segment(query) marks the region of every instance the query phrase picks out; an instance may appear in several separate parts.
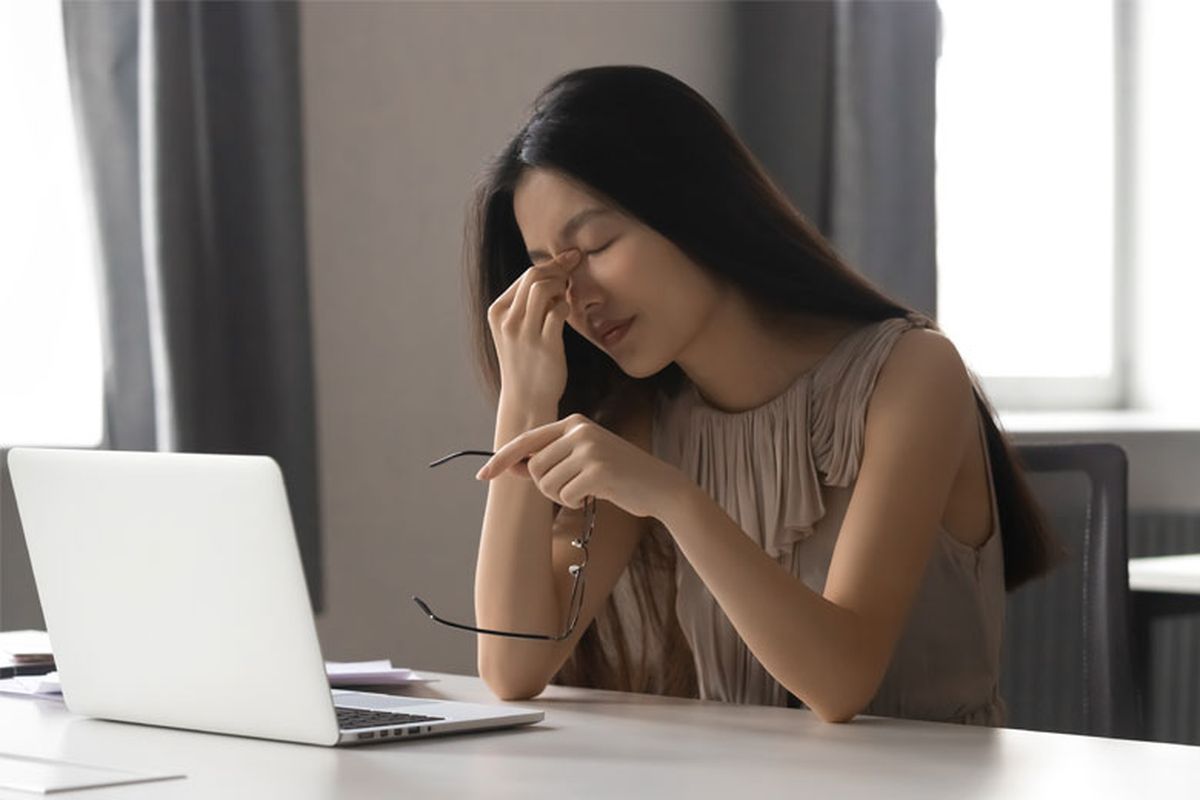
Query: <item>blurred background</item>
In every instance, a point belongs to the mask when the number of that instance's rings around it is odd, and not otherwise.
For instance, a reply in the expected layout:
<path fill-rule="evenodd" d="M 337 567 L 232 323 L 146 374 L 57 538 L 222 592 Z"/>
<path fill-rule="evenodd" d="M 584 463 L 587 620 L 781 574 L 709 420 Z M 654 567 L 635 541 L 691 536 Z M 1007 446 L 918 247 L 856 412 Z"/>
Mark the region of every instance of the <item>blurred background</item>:
<path fill-rule="evenodd" d="M 486 490 L 466 464 L 429 471 L 427 462 L 452 450 L 491 445 L 493 415 L 474 367 L 464 271 L 466 210 L 487 160 L 520 128 L 538 91 L 564 71 L 596 64 L 642 64 L 665 70 L 697 89 L 728 119 L 788 195 L 850 261 L 890 291 L 935 316 L 990 392 L 1006 428 L 1021 441 L 1113 441 L 1129 453 L 1130 555 L 1200 552 L 1200 374 L 1196 369 L 1194 311 L 1200 280 L 1194 221 L 1200 208 L 1200 113 L 1194 100 L 1200 5 L 1184 0 L 897 0 L 893 2 L 65 2 L 9 0 L 0 11 L 0 444 L 270 453 L 283 463 L 321 642 L 329 659 L 392 658 L 398 665 L 474 674 L 474 639 L 429 623 L 408 599 L 418 593 L 450 618 L 470 619 L 476 547 Z M 1191 619 L 1155 629 L 1164 664 L 1162 705 L 1192 710 L 1153 723 L 1160 738 L 1198 742 L 1200 638 Z M 0 496 L 0 630 L 43 627 L 8 479 Z"/>

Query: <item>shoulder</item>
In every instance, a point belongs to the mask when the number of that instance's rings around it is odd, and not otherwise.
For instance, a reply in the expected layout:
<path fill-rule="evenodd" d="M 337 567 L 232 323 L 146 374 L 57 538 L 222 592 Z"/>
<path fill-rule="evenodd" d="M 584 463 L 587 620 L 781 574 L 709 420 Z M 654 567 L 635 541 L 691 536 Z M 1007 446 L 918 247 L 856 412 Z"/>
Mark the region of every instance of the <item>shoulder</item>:
<path fill-rule="evenodd" d="M 925 328 L 915 328 L 906 331 L 898 337 L 881 368 L 867 407 L 867 440 L 888 435 L 899 426 L 901 420 L 918 416 L 927 420 L 926 429 L 957 427 L 974 407 L 972 378 L 958 350 L 950 339 L 939 331 Z"/>
<path fill-rule="evenodd" d="M 902 333 L 897 339 L 882 367 L 878 380 L 877 390 L 893 393 L 903 386 L 914 384 L 927 384 L 932 381 L 934 388 L 964 388 L 970 385 L 970 378 L 965 364 L 957 348 L 949 338 L 939 331 L 926 328 L 913 328 Z"/>
<path fill-rule="evenodd" d="M 856 478 L 866 451 L 870 443 L 889 438 L 907 429 L 912 433 L 912 423 L 931 414 L 946 417 L 954 411 L 966 411 L 971 394 L 971 379 L 953 343 L 922 315 L 911 314 L 907 317 L 894 317 L 867 324 L 848 337 L 814 371 L 810 410 L 810 439 L 815 461 L 826 485 L 847 486 Z M 927 426 L 919 436 L 929 435 Z M 952 421 L 937 419 L 936 424 Z"/>

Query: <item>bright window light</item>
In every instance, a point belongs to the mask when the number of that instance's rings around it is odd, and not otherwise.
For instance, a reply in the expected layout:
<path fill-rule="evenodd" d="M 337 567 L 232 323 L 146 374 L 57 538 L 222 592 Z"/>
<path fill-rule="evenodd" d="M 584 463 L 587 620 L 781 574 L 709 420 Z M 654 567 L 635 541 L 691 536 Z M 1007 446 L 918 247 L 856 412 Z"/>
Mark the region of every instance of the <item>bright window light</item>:
<path fill-rule="evenodd" d="M 54 2 L 0 3 L 0 177 L 0 217 L 3 233 L 0 237 L 0 446 L 17 444 L 94 446 L 102 436 L 102 376 L 98 298 L 93 251 L 67 80 L 61 4 Z"/>
<path fill-rule="evenodd" d="M 1139 282 L 1136 313 L 1138 351 L 1136 400 L 1145 407 L 1185 413 L 1194 419 L 1200 412 L 1200 370 L 1196 370 L 1196 304 L 1200 294 L 1200 248 L 1196 241 L 1197 218 L 1200 208 L 1197 194 L 1200 183 L 1200 103 L 1195 99 L 1200 71 L 1200 50 L 1195 39 L 1200 27 L 1200 3 L 1141 0 L 1138 28 L 1139 36 L 1137 141 L 1139 157 L 1135 194 L 1138 199 L 1136 249 Z"/>
<path fill-rule="evenodd" d="M 938 67 L 936 132 L 938 243 L 938 316 L 941 325 L 958 346 L 969 366 L 985 378 L 1111 378 L 1116 364 L 1114 321 L 1114 62 L 1113 3 L 1094 0 L 939 0 L 943 21 L 942 51 Z"/>

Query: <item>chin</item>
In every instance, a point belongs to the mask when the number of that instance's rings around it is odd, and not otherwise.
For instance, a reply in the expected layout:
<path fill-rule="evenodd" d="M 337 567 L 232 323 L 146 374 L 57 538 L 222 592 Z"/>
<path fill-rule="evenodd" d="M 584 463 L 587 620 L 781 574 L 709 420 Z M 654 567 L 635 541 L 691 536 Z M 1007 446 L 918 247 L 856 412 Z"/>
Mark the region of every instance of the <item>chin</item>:
<path fill-rule="evenodd" d="M 663 363 L 649 362 L 641 360 L 630 363 L 631 362 L 615 361 L 621 370 L 628 376 L 635 379 L 642 379 L 652 377 L 660 372 L 672 362 L 668 361 Z"/>
<path fill-rule="evenodd" d="M 642 379 L 650 377 L 656 374 L 657 370 L 635 370 L 622 367 L 623 372 L 628 376 L 635 379 Z"/>

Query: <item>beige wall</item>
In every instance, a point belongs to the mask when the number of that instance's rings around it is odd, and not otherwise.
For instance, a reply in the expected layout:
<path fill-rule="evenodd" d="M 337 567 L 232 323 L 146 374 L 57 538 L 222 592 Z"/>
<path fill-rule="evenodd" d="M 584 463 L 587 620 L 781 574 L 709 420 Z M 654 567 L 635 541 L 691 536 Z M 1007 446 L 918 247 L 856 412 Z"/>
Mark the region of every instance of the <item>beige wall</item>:
<path fill-rule="evenodd" d="M 326 608 L 317 621 L 328 658 L 390 657 L 402 665 L 474 672 L 474 637 L 440 628 L 421 616 L 409 597 L 417 592 L 447 616 L 471 619 L 475 554 L 486 488 L 472 479 L 477 464 L 454 464 L 429 471 L 427 461 L 453 449 L 491 446 L 493 419 L 471 361 L 462 272 L 464 212 L 471 188 L 484 163 L 520 125 L 536 92 L 563 70 L 603 63 L 639 63 L 663 69 L 691 84 L 728 116 L 728 6 L 724 3 L 310 3 L 301 10 L 308 205 L 320 436 Z"/>

